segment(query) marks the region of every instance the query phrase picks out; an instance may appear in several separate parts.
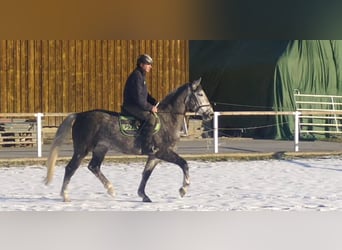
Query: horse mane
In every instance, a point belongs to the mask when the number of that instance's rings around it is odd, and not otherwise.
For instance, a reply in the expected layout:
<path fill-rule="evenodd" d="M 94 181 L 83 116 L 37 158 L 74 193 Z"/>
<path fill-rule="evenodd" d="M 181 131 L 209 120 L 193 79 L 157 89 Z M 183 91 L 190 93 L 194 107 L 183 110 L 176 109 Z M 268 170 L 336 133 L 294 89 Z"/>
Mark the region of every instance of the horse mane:
<path fill-rule="evenodd" d="M 171 92 L 160 102 L 159 107 L 161 109 L 167 109 L 171 103 L 172 104 L 178 103 L 183 100 L 178 97 L 184 93 L 188 93 L 187 92 L 189 86 L 189 83 L 187 83 L 180 86 Z M 185 99 L 185 96 L 184 97 Z"/>

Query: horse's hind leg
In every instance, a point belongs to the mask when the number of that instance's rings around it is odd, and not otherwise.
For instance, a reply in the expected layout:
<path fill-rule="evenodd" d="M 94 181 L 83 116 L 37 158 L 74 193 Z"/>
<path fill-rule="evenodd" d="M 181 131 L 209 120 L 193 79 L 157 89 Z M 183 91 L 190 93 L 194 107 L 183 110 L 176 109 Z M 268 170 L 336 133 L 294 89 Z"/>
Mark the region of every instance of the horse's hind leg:
<path fill-rule="evenodd" d="M 150 198 L 146 195 L 145 191 L 145 187 L 148 180 L 151 174 L 155 167 L 160 161 L 161 160 L 157 159 L 153 156 L 149 156 L 149 157 L 146 163 L 142 174 L 142 178 L 138 189 L 138 194 L 142 199 L 143 197 L 143 202 L 151 202 Z"/>
<path fill-rule="evenodd" d="M 68 195 L 67 188 L 71 178 L 72 177 L 79 166 L 82 160 L 85 156 L 86 155 L 81 156 L 80 154 L 74 153 L 71 160 L 70 161 L 65 168 L 65 171 L 64 178 L 61 190 L 61 193 L 60 193 L 62 197 L 64 202 L 69 202 L 70 200 Z"/>
<path fill-rule="evenodd" d="M 105 177 L 100 168 L 106 153 L 107 153 L 108 149 L 106 146 L 102 146 L 100 145 L 95 148 L 93 152 L 93 156 L 88 166 L 88 169 L 100 180 L 103 185 L 107 190 L 108 194 L 109 194 L 114 197 L 115 193 L 112 183 Z"/>
<path fill-rule="evenodd" d="M 157 158 L 179 165 L 183 172 L 183 184 L 181 188 L 179 190 L 180 196 L 183 197 L 185 195 L 190 184 L 189 169 L 188 165 L 186 161 L 186 160 L 181 157 L 176 153 L 170 149 L 169 149 L 165 151 L 161 150 L 156 153 L 156 157 L 159 157 Z"/>

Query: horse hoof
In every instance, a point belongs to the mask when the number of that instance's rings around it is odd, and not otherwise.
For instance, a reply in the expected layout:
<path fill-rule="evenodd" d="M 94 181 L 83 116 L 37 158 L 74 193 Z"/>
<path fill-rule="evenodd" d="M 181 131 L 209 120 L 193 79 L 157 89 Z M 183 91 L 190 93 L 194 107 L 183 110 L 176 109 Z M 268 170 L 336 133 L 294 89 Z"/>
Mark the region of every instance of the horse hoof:
<path fill-rule="evenodd" d="M 62 198 L 63 202 L 70 202 L 71 201 L 67 192 L 61 192 L 61 194 L 60 194 Z"/>
<path fill-rule="evenodd" d="M 107 192 L 110 196 L 114 197 L 115 196 L 115 192 L 113 188 L 111 188 L 107 190 Z"/>
<path fill-rule="evenodd" d="M 70 198 L 63 198 L 63 202 L 71 202 Z"/>
<path fill-rule="evenodd" d="M 183 187 L 182 186 L 179 190 L 180 196 L 183 197 L 184 197 L 184 196 L 186 193 L 186 189 Z"/>
<path fill-rule="evenodd" d="M 143 202 L 152 202 L 150 198 L 146 196 L 146 197 L 143 198 Z"/>
<path fill-rule="evenodd" d="M 152 202 L 149 197 L 145 194 L 145 192 L 138 190 L 138 196 L 142 198 L 143 200 L 141 201 L 146 202 Z"/>

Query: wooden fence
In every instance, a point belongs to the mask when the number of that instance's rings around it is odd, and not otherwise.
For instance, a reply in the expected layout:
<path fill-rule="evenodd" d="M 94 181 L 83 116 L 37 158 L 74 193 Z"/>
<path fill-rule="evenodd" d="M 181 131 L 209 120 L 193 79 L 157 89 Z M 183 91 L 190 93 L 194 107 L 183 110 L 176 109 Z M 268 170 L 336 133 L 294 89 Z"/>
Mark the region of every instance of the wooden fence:
<path fill-rule="evenodd" d="M 155 61 L 152 71 L 148 75 L 147 81 L 152 95 L 158 99 L 162 98 L 173 89 L 188 81 L 189 74 L 188 59 L 188 41 L 184 40 L 0 40 L 0 113 L 63 113 L 84 111 L 98 108 L 119 111 L 122 101 L 123 86 L 129 73 L 134 69 L 138 54 L 149 53 Z M 62 117 L 51 117 L 45 121 L 45 126 L 59 126 Z"/>

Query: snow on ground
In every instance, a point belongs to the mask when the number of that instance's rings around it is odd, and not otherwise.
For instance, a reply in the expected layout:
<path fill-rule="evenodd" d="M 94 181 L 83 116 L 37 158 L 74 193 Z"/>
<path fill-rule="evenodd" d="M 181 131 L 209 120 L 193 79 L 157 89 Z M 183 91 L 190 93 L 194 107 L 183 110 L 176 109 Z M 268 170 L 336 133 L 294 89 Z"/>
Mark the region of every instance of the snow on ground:
<path fill-rule="evenodd" d="M 182 173 L 178 166 L 167 163 L 162 163 L 156 168 L 147 184 L 146 193 L 152 199 L 153 203 L 143 203 L 136 193 L 140 181 L 144 163 L 105 163 L 102 169 L 104 173 L 113 184 L 116 192 L 114 199 L 108 195 L 99 180 L 83 164 L 71 180 L 69 187 L 71 202 L 63 203 L 59 194 L 64 173 L 64 165 L 57 166 L 56 171 L 52 184 L 46 186 L 42 183 L 46 173 L 45 167 L 39 166 L 14 167 L 0 168 L 1 181 L 0 186 L 0 211 L 263 211 L 267 210 L 296 211 L 342 211 L 342 158 L 321 158 L 313 159 L 243 161 L 208 162 L 198 161 L 189 161 L 191 185 L 186 195 L 181 199 L 178 192 L 182 182 Z"/>

